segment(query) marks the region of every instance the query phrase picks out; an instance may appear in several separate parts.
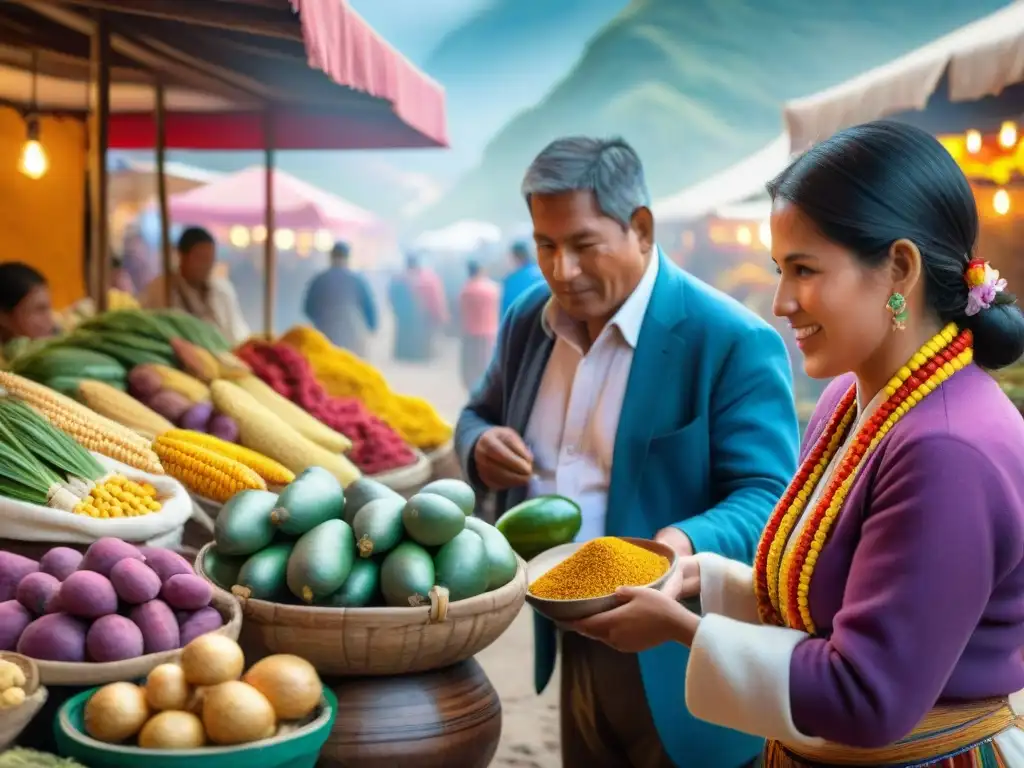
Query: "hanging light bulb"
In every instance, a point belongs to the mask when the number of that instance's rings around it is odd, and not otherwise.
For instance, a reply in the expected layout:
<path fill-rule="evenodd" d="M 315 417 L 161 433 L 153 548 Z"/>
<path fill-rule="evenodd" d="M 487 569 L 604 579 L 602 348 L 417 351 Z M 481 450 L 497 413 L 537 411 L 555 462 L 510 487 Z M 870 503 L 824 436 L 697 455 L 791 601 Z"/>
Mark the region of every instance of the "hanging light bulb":
<path fill-rule="evenodd" d="M 27 128 L 27 140 L 23 146 L 19 161 L 19 171 L 30 179 L 37 180 L 46 174 L 49 166 L 48 158 L 39 138 L 39 126 L 38 119 L 34 116 L 30 116 L 26 118 Z"/>
<path fill-rule="evenodd" d="M 1004 189 L 998 189 L 993 197 L 993 207 L 996 213 L 1001 216 L 1005 215 L 1009 212 L 1011 203 L 1009 193 Z"/>
<path fill-rule="evenodd" d="M 969 154 L 975 154 L 980 151 L 982 144 L 982 138 L 980 132 L 972 129 L 967 131 L 965 136 L 966 148 Z"/>
<path fill-rule="evenodd" d="M 1001 126 L 999 134 L 999 142 L 1002 147 L 1007 149 L 1011 149 L 1017 144 L 1018 136 L 1017 124 L 1011 121 L 1006 121 Z"/>

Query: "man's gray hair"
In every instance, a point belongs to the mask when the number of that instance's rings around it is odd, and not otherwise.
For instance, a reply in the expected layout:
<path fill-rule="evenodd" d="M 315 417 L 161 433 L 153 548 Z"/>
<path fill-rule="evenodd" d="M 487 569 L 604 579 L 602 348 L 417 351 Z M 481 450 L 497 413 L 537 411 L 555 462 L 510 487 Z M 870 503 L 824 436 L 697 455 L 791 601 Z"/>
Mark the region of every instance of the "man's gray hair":
<path fill-rule="evenodd" d="M 602 213 L 618 222 L 624 227 L 629 227 L 634 212 L 641 207 L 650 207 L 651 203 L 641 160 L 635 150 L 623 138 L 599 139 L 579 136 L 558 139 L 549 144 L 534 160 L 526 171 L 521 190 L 529 208 L 532 195 L 558 194 L 577 191 L 592 191 Z"/>

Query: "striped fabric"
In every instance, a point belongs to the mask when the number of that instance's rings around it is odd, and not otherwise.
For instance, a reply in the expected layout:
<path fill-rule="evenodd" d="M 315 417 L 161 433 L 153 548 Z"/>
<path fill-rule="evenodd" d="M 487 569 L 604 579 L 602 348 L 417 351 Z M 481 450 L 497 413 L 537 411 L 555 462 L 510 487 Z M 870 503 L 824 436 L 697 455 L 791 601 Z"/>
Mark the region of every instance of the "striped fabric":
<path fill-rule="evenodd" d="M 854 748 L 827 742 L 818 746 L 789 746 L 777 741 L 768 741 L 762 759 L 762 768 L 837 768 L 841 766 L 872 766 L 882 768 L 1024 768 L 1024 717 L 1019 717 L 1005 700 L 989 700 L 955 705 L 939 706 L 929 712 L 913 732 L 895 744 L 880 748 Z"/>
<path fill-rule="evenodd" d="M 957 754 L 923 762 L 882 765 L 873 764 L 880 768 L 923 768 L 927 766 L 931 768 L 1015 768 L 1014 764 L 1004 760 L 998 748 L 991 739 L 981 744 Z M 768 742 L 762 764 L 763 768 L 836 768 L 841 765 L 868 765 L 851 763 L 843 764 L 828 764 L 803 761 L 797 758 L 778 742 Z"/>

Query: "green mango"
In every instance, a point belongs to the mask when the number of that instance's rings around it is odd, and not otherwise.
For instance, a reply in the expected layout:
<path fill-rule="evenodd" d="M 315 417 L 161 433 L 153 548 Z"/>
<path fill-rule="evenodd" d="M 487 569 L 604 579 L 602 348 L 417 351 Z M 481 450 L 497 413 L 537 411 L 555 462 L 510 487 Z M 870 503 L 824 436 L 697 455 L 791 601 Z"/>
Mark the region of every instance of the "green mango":
<path fill-rule="evenodd" d="M 345 505 L 345 493 L 338 479 L 327 470 L 320 467 L 310 467 L 304 471 L 282 491 L 271 516 L 272 523 L 278 527 L 283 534 L 296 537 L 301 536 L 326 521 L 342 518 Z"/>
<path fill-rule="evenodd" d="M 352 568 L 356 555 L 355 541 L 351 526 L 340 519 L 329 519 L 301 536 L 295 544 L 288 561 L 286 579 L 289 590 L 305 603 L 310 604 L 329 595 L 342 587 Z"/>

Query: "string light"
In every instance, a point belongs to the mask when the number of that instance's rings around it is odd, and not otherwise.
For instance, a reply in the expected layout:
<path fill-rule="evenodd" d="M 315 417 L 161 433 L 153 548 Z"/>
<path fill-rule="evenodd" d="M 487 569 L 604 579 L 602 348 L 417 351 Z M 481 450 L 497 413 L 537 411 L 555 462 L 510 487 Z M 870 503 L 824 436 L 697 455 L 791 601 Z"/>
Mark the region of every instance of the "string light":
<path fill-rule="evenodd" d="M 1002 147 L 1008 149 L 1012 148 L 1017 144 L 1018 138 L 1018 134 L 1017 125 L 1011 121 L 1006 121 L 1001 126 L 999 134 L 999 142 Z"/>
<path fill-rule="evenodd" d="M 759 240 L 763 247 L 770 250 L 771 246 L 771 232 L 769 220 L 764 220 L 759 224 L 758 232 Z"/>
<path fill-rule="evenodd" d="M 330 230 L 324 229 L 316 230 L 314 237 L 314 246 L 318 251 L 326 253 L 332 250 L 335 239 L 333 234 Z"/>
<path fill-rule="evenodd" d="M 982 137 L 979 131 L 971 129 L 966 132 L 965 141 L 968 153 L 975 154 L 981 150 L 982 144 Z"/>
<path fill-rule="evenodd" d="M 741 226 L 737 231 L 737 242 L 741 245 L 747 246 L 751 245 L 753 238 L 750 228 L 746 226 Z"/>
<path fill-rule="evenodd" d="M 275 246 L 278 250 L 285 251 L 291 250 L 295 247 L 296 241 L 296 235 L 293 229 L 277 229 L 274 234 L 274 242 Z"/>
<path fill-rule="evenodd" d="M 19 160 L 19 171 L 29 178 L 35 180 L 42 178 L 48 170 L 49 162 L 45 150 L 39 140 L 39 122 L 35 116 L 31 116 L 26 119 L 27 129 L 27 140 L 23 146 Z"/>
<path fill-rule="evenodd" d="M 236 248 L 243 249 L 249 246 L 251 241 L 251 237 L 249 229 L 243 226 L 236 226 L 231 227 L 229 234 L 229 240 L 232 246 Z"/>
<path fill-rule="evenodd" d="M 998 215 L 1003 216 L 1009 212 L 1011 205 L 1010 197 L 1008 191 L 1002 188 L 997 190 L 993 196 L 993 208 Z"/>

